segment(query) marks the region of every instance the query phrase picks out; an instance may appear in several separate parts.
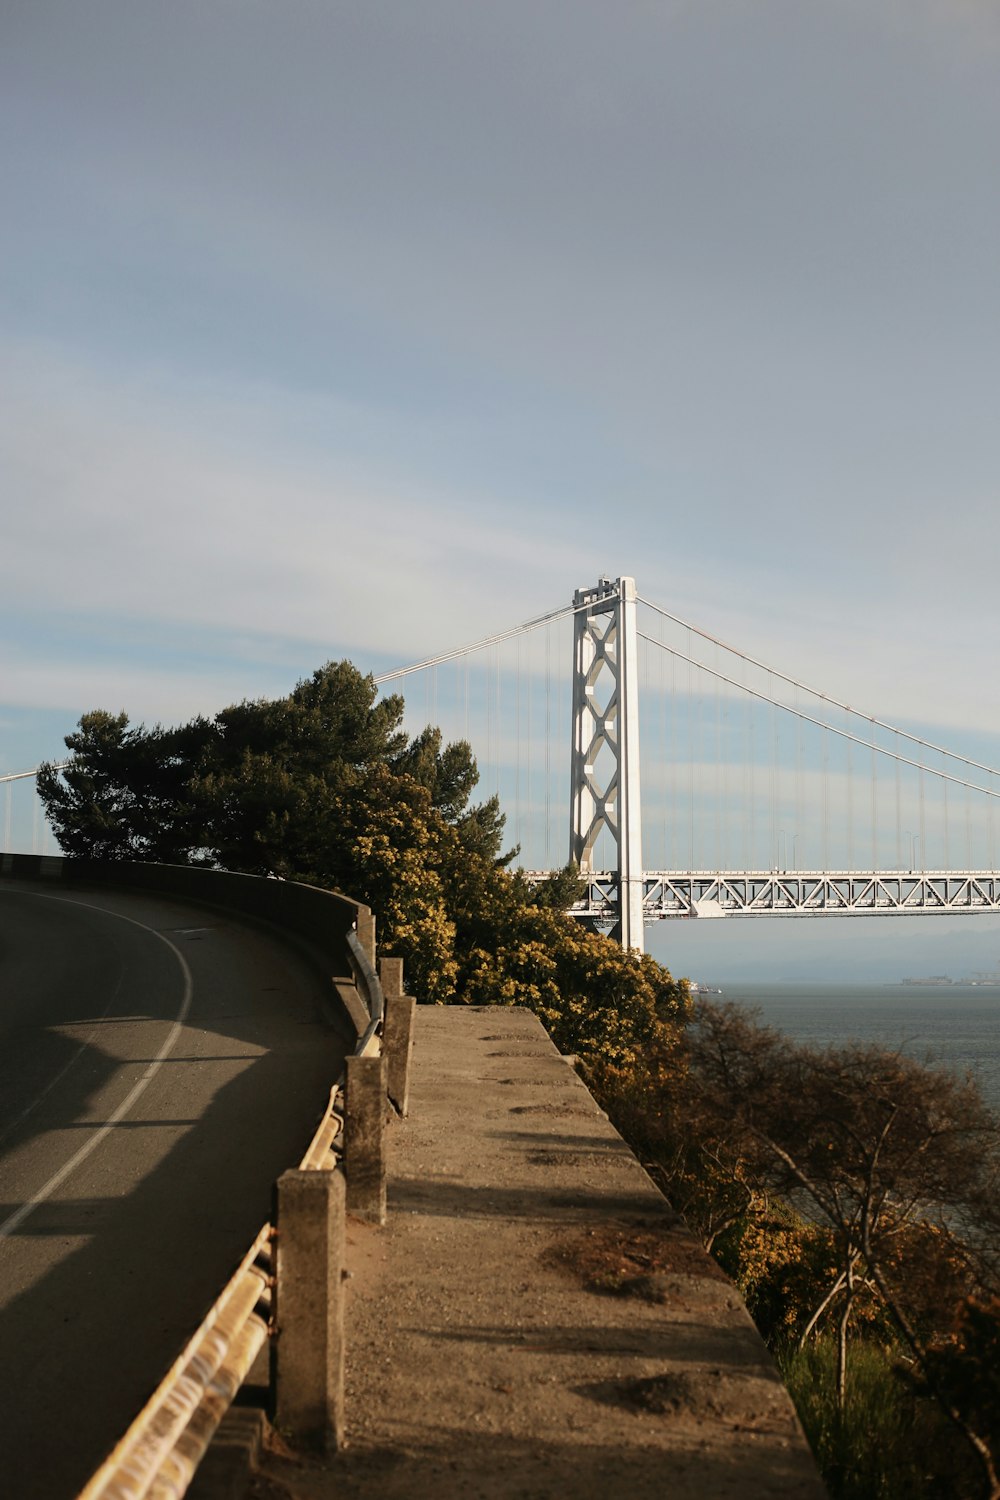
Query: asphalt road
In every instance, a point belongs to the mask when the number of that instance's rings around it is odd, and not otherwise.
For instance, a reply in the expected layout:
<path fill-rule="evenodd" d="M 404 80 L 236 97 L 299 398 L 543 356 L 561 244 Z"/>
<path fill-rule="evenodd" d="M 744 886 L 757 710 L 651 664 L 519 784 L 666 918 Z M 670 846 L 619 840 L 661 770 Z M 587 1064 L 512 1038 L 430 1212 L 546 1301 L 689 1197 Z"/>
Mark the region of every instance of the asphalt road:
<path fill-rule="evenodd" d="M 302 1155 L 343 1060 L 344 1041 L 324 1016 L 322 981 L 297 951 L 234 918 L 146 895 L 50 891 L 5 883 L 0 886 L 0 1492 L 20 1500 L 72 1500 L 168 1368 L 269 1215 L 272 1181 Z"/>

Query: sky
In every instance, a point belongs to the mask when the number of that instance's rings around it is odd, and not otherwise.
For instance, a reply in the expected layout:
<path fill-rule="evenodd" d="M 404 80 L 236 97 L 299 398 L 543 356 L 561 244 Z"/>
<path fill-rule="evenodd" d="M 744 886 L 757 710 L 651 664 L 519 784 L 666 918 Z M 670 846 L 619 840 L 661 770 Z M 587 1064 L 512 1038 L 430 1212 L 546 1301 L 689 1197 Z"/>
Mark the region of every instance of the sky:
<path fill-rule="evenodd" d="M 375 673 L 557 608 L 601 574 L 635 576 L 643 595 L 840 699 L 1000 761 L 1000 711 L 995 690 L 1000 466 L 1000 11 L 991 0 L 511 0 L 365 0 L 0 0 L 0 775 L 55 756 L 81 713 L 97 706 L 168 724 L 243 698 L 282 693 L 324 661 L 347 656 Z M 844 951 L 827 924 L 716 924 L 704 966 L 837 964 Z M 908 922 L 850 942 L 895 973 L 926 929 L 932 969 L 947 922 Z M 1000 950 L 1000 925 L 982 918 L 965 968 Z M 691 968 L 709 937 L 662 939 Z"/>

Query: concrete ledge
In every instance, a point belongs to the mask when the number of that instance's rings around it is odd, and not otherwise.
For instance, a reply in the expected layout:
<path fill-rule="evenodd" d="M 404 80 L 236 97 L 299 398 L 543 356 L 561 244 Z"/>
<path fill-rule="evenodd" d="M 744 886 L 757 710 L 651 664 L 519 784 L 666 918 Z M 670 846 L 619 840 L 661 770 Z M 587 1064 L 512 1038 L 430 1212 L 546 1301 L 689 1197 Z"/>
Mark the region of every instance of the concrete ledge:
<path fill-rule="evenodd" d="M 737 1294 L 685 1229 L 531 1013 L 522 1010 L 418 1007 L 409 1118 L 388 1131 L 388 1224 L 380 1229 L 348 1221 L 346 1450 L 323 1463 L 265 1456 L 254 1494 L 315 1500 L 378 1495 L 386 1500 L 629 1496 L 631 1500 L 788 1497 L 821 1500 L 825 1493 L 786 1392 Z"/>

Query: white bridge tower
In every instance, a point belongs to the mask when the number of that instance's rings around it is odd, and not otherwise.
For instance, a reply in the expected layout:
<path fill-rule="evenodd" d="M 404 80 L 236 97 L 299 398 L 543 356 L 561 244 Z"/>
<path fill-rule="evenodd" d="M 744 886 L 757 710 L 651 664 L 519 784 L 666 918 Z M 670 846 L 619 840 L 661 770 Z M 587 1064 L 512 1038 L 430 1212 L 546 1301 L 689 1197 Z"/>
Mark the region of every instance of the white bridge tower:
<path fill-rule="evenodd" d="M 602 831 L 610 835 L 617 850 L 616 922 L 612 933 L 626 949 L 644 950 L 643 907 L 644 881 L 641 844 L 636 593 L 634 578 L 622 577 L 615 581 L 602 578 L 596 586 L 575 591 L 575 607 L 571 784 L 570 858 L 585 876 L 593 872 L 594 847 Z"/>

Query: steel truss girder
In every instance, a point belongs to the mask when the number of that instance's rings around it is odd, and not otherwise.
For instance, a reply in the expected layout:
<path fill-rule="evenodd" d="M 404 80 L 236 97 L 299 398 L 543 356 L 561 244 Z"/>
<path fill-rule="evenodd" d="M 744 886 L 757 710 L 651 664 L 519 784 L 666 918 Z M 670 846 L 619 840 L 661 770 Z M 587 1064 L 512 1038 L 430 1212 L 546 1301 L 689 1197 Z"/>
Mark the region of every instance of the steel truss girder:
<path fill-rule="evenodd" d="M 1000 912 L 1000 872 L 780 872 L 646 872 L 643 881 L 643 920 L 738 917 L 864 916 L 950 914 Z M 569 914 L 603 924 L 615 918 L 618 902 L 617 872 L 584 872 L 588 892 Z"/>

